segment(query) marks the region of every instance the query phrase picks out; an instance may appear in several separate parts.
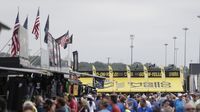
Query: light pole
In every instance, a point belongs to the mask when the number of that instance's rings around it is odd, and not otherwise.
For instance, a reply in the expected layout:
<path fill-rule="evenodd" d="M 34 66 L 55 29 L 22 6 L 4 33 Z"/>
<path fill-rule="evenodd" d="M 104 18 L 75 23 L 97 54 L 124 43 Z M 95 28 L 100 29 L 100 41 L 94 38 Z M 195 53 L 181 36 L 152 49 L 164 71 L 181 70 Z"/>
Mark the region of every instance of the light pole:
<path fill-rule="evenodd" d="M 178 48 L 175 48 L 176 52 L 175 53 L 176 57 L 175 62 L 176 60 L 175 64 L 178 65 L 177 63 L 178 57 Z"/>
<path fill-rule="evenodd" d="M 176 52 L 176 41 L 177 37 L 173 37 L 174 41 L 174 66 L 177 66 L 175 65 L 176 59 L 176 54 L 175 56 Z"/>
<path fill-rule="evenodd" d="M 167 43 L 163 44 L 165 45 L 165 66 L 167 66 L 167 48 L 168 44 Z"/>
<path fill-rule="evenodd" d="M 131 43 L 131 47 L 130 45 L 131 51 L 131 66 L 133 63 L 133 43 L 134 35 L 130 35 Z"/>
<path fill-rule="evenodd" d="M 189 31 L 189 28 L 183 28 L 184 32 L 185 30 L 185 35 L 184 48 L 184 67 L 186 67 L 186 34 L 188 29 Z"/>
<path fill-rule="evenodd" d="M 199 40 L 199 64 L 200 62 L 200 38 Z M 200 18 L 200 16 L 196 16 L 199 18 Z"/>
<path fill-rule="evenodd" d="M 109 66 L 110 62 L 110 57 L 107 57 L 108 62 L 107 62 Z"/>

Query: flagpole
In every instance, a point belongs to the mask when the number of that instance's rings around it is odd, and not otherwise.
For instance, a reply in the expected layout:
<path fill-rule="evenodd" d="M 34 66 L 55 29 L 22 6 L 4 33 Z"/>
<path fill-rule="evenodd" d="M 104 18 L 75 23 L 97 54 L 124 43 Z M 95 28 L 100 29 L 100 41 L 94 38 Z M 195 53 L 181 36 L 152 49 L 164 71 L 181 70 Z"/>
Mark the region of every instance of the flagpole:
<path fill-rule="evenodd" d="M 41 21 L 38 22 L 40 22 L 39 28 L 40 26 L 40 31 L 39 29 L 40 33 L 39 37 L 40 39 L 40 68 L 42 68 L 42 41 L 41 36 L 42 38 L 41 33 Z M 38 10 L 39 12 L 40 13 L 40 7 L 38 7 Z M 41 15 L 39 14 L 39 16 Z M 39 19 L 41 20 L 41 18 Z"/>
<path fill-rule="evenodd" d="M 18 53 L 18 57 L 20 57 L 20 48 L 19 46 L 19 51 L 17 51 L 16 56 Z M 19 40 L 19 31 L 20 27 L 19 25 L 18 34 L 18 42 Z M 19 5 L 18 7 L 18 15 L 19 13 Z M 19 18 L 21 17 L 18 17 L 19 21 L 20 19 Z M 20 20 L 19 23 L 20 25 Z M 20 47 L 20 42 L 19 45 Z"/>
<path fill-rule="evenodd" d="M 71 67 L 70 54 L 70 44 L 68 44 L 68 67 Z"/>
<path fill-rule="evenodd" d="M 59 51 L 59 60 L 60 72 L 61 70 L 61 54 L 60 49 L 60 45 L 58 45 Z"/>

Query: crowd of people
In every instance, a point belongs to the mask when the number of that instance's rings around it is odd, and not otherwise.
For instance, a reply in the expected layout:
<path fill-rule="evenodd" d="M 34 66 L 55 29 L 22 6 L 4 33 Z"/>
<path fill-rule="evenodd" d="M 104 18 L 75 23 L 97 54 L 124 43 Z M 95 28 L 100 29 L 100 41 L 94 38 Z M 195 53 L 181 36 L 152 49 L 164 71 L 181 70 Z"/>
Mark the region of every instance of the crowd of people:
<path fill-rule="evenodd" d="M 41 96 L 37 96 L 31 101 L 25 101 L 23 105 L 22 106 L 22 112 L 200 112 L 200 93 L 192 93 L 188 94 L 188 93 L 183 94 L 179 93 L 175 94 L 169 93 L 159 93 L 155 94 L 151 93 L 145 94 L 137 94 L 133 93 L 129 94 L 114 94 L 116 93 L 109 94 L 94 93 L 90 94 L 84 95 L 81 97 L 76 97 L 70 94 L 64 94 L 63 97 L 58 97 L 50 99 L 45 99 Z M 0 98 L 0 110 L 1 112 L 5 111 L 6 112 L 6 104 L 4 103 L 2 98 Z"/>

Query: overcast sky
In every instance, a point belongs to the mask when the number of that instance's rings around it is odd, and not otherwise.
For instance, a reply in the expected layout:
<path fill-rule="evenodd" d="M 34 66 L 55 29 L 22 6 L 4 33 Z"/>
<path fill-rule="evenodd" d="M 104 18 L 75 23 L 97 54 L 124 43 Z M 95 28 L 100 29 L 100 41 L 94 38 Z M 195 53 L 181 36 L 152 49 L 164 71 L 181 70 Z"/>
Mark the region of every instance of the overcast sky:
<path fill-rule="evenodd" d="M 20 12 L 20 23 L 23 24 L 26 16 L 29 15 L 29 36 L 31 53 L 33 53 L 39 49 L 39 40 L 36 41 L 31 33 L 32 28 L 35 20 L 38 6 L 40 8 L 40 12 L 42 33 L 41 36 L 43 41 L 44 35 L 43 31 L 48 13 L 50 16 L 50 31 L 55 38 L 59 37 L 68 30 L 74 34 L 73 44 L 71 47 L 71 51 L 78 50 L 79 54 L 79 60 L 89 62 L 100 61 L 107 62 L 107 57 L 111 57 L 110 62 L 122 62 L 130 65 L 130 34 L 135 35 L 134 42 L 134 53 L 133 57 L 134 61 L 145 63 L 148 62 L 155 63 L 159 65 L 164 65 L 164 43 L 168 43 L 168 64 L 173 62 L 173 38 L 174 36 L 178 37 L 177 41 L 178 55 L 178 65 L 183 65 L 184 43 L 184 34 L 183 27 L 188 27 L 189 29 L 187 39 L 187 64 L 192 60 L 193 62 L 197 62 L 199 53 L 198 48 L 200 36 L 200 19 L 196 17 L 200 14 L 200 0 L 0 0 L 0 21 L 6 24 L 13 29 L 9 31 L 2 31 L 0 37 L 0 48 L 11 38 L 18 7 Z M 62 56 L 63 58 L 67 56 L 67 50 L 62 50 Z M 44 43 L 42 47 L 46 47 Z"/>

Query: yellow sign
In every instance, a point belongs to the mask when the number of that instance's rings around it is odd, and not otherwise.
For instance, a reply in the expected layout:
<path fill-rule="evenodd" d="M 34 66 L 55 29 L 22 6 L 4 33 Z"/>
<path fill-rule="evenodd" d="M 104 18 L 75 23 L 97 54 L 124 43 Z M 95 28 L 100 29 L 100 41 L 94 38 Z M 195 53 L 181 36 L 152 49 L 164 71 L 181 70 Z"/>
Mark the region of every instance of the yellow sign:
<path fill-rule="evenodd" d="M 148 80 L 144 80 L 144 78 L 131 78 L 131 80 L 130 87 L 127 79 L 128 78 L 114 78 L 114 84 L 112 83 L 105 83 L 104 86 L 106 88 L 100 89 L 98 89 L 98 92 L 183 92 L 183 88 L 182 86 L 181 79 L 179 78 L 164 78 L 166 79 L 160 78 L 148 78 Z M 107 79 L 107 82 L 109 82 L 109 79 Z"/>
<path fill-rule="evenodd" d="M 92 77 L 88 78 L 81 77 L 80 80 L 82 83 L 82 84 L 90 86 L 93 86 L 93 78 Z"/>

